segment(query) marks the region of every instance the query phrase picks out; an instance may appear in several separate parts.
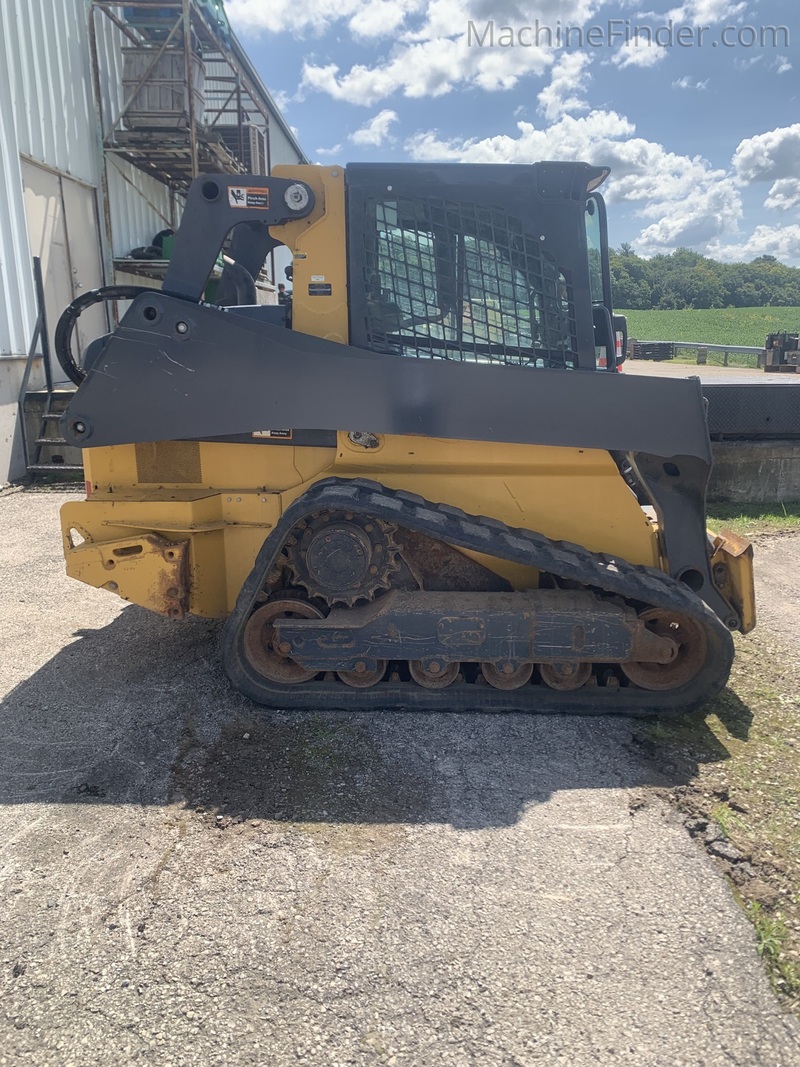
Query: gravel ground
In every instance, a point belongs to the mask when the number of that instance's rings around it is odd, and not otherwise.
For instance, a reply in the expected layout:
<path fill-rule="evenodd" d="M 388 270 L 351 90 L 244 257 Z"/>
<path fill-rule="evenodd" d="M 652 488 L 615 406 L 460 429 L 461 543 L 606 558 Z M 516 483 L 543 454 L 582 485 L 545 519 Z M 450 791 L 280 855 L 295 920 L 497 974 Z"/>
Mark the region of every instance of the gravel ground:
<path fill-rule="evenodd" d="M 789 1067 L 800 1061 L 800 1030 L 774 1000 L 755 949 L 754 934 L 718 872 L 650 787 L 677 786 L 640 761 L 625 720 L 466 715 L 439 716 L 291 715 L 263 713 L 229 690 L 217 662 L 218 625 L 194 619 L 173 625 L 64 578 L 55 513 L 66 494 L 13 492 L 1 496 L 0 690 L 4 693 L 0 747 L 0 1065 L 321 1065 L 528 1067 L 535 1064 Z"/>
<path fill-rule="evenodd" d="M 797 561 L 800 548 L 800 534 L 796 531 L 782 531 L 777 534 L 754 537 L 754 548 L 758 571 L 759 583 L 757 607 L 758 625 L 776 636 L 779 642 L 788 650 L 793 649 L 796 657 L 797 641 L 797 621 L 800 614 L 800 577 L 798 573 Z"/>
<path fill-rule="evenodd" d="M 627 359 L 623 366 L 623 373 L 668 377 L 698 377 L 707 382 L 730 382 L 742 384 L 798 384 L 795 374 L 767 374 L 761 369 L 742 367 L 728 367 L 712 364 L 701 365 L 668 361 L 640 360 Z"/>

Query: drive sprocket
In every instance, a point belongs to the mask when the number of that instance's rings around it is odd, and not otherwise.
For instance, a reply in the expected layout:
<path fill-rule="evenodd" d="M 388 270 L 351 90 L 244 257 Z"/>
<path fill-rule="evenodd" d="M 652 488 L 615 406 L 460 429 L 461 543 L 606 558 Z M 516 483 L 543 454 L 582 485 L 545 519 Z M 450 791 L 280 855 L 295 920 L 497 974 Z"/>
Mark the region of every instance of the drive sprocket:
<path fill-rule="evenodd" d="M 392 575 L 399 569 L 398 554 L 399 548 L 394 539 L 396 525 L 379 519 L 347 512 L 328 511 L 314 514 L 301 526 L 295 529 L 286 546 L 286 565 L 291 573 L 293 585 L 305 588 L 311 598 L 319 598 L 329 605 L 342 604 L 350 606 L 361 600 L 371 600 L 379 591 L 390 589 Z"/>

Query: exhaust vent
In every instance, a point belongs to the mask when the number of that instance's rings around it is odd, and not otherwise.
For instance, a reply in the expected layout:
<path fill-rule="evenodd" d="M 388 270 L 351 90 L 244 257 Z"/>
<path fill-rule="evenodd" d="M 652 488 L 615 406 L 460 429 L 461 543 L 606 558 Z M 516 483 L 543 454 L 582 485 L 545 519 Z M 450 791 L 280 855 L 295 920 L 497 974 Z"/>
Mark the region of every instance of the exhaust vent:
<path fill-rule="evenodd" d="M 142 483 L 166 483 L 197 484 L 202 482 L 200 455 L 200 446 L 198 442 L 190 441 L 162 441 L 156 442 L 137 443 L 135 447 L 137 470 L 137 482 Z"/>

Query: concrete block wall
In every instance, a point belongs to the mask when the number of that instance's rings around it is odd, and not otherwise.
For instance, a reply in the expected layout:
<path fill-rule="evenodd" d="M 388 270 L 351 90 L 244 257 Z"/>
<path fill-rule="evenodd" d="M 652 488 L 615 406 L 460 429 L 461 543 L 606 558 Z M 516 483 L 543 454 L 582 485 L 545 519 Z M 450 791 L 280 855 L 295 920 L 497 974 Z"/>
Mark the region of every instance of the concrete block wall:
<path fill-rule="evenodd" d="M 800 441 L 792 440 L 778 441 L 748 441 L 714 442 L 714 463 L 709 490 L 710 502 L 755 503 L 771 504 L 800 501 Z"/>

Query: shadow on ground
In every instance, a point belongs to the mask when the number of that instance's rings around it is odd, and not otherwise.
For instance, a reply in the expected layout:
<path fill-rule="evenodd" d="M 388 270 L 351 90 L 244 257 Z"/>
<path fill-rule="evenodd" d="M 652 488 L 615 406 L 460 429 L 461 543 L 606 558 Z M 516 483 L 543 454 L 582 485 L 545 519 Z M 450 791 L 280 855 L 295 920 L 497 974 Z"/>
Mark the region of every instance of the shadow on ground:
<path fill-rule="evenodd" d="M 175 802 L 238 819 L 346 823 L 445 823 L 464 828 L 512 825 L 529 804 L 546 802 L 556 790 L 683 785 L 696 771 L 697 763 L 655 764 L 627 719 L 468 713 L 439 714 L 269 713 L 230 690 L 219 663 L 219 624 L 197 619 L 173 624 L 131 606 L 107 627 L 75 633 L 75 640 L 9 694 L 0 707 L 3 729 L 0 741 L 0 803 L 132 804 L 159 805 Z M 692 716 L 693 737 L 706 737 L 702 762 L 726 759 L 728 754 L 706 726 L 702 716 Z M 747 710 L 730 691 L 721 701 L 739 737 L 749 722 Z"/>

